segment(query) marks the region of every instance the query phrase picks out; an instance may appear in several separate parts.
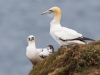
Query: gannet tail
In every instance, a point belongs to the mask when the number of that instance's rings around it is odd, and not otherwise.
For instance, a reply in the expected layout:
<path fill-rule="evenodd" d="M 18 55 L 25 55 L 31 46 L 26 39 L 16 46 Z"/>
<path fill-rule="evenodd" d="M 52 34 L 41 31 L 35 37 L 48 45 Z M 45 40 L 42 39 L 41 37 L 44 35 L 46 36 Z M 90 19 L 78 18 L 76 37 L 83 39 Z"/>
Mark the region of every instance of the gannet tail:
<path fill-rule="evenodd" d="M 95 41 L 95 40 L 90 38 L 84 37 L 79 37 L 71 40 L 81 40 L 79 41 L 88 40 Z"/>
<path fill-rule="evenodd" d="M 88 40 L 95 41 L 95 40 L 90 38 L 84 37 L 83 38 L 84 40 Z"/>

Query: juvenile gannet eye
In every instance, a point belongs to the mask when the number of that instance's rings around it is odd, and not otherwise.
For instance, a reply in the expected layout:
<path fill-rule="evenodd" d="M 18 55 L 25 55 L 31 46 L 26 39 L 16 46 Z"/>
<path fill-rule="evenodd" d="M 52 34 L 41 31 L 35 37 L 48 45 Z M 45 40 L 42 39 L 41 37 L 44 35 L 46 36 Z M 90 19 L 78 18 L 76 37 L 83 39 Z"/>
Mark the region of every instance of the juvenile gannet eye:
<path fill-rule="evenodd" d="M 27 39 L 30 40 L 30 38 Z"/>
<path fill-rule="evenodd" d="M 32 37 L 32 40 L 34 40 L 34 37 Z"/>

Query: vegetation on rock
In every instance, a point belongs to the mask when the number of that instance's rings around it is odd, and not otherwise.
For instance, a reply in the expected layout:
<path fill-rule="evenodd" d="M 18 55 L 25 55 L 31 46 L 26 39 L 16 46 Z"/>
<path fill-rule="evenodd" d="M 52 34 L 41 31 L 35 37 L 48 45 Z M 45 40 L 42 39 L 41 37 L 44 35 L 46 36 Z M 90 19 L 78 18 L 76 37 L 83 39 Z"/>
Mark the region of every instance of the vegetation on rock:
<path fill-rule="evenodd" d="M 71 46 L 67 48 L 59 48 L 58 51 L 46 58 L 44 58 L 46 59 L 40 62 L 30 71 L 29 75 L 100 75 L 100 41 L 96 41 L 88 44 L 83 45 L 79 45 Z"/>

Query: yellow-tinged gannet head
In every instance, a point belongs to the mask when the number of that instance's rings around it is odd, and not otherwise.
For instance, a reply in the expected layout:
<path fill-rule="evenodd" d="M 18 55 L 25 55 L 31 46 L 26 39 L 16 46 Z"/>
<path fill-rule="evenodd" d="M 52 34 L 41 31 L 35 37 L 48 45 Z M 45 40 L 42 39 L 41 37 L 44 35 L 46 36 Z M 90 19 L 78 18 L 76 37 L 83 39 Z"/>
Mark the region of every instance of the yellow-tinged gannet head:
<path fill-rule="evenodd" d="M 53 7 L 46 11 L 41 14 L 41 15 L 54 13 L 55 14 L 61 14 L 61 9 L 60 8 L 55 6 L 56 7 Z"/>
<path fill-rule="evenodd" d="M 33 35 L 29 35 L 27 39 L 27 42 L 35 42 L 35 37 Z"/>
<path fill-rule="evenodd" d="M 53 7 L 46 11 L 41 14 L 41 15 L 54 13 L 54 17 L 53 22 L 55 22 L 59 23 L 61 18 L 61 9 L 60 8 L 55 6 L 56 7 Z"/>

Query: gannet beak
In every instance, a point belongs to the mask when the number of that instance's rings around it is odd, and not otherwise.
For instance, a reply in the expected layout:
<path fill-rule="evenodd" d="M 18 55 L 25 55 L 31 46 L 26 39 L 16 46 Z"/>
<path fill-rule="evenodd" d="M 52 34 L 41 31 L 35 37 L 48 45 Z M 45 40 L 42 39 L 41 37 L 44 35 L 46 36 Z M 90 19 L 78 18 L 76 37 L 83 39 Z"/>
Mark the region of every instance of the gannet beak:
<path fill-rule="evenodd" d="M 54 11 L 51 10 L 48 10 L 42 13 L 41 14 L 41 15 L 50 14 Z"/>

